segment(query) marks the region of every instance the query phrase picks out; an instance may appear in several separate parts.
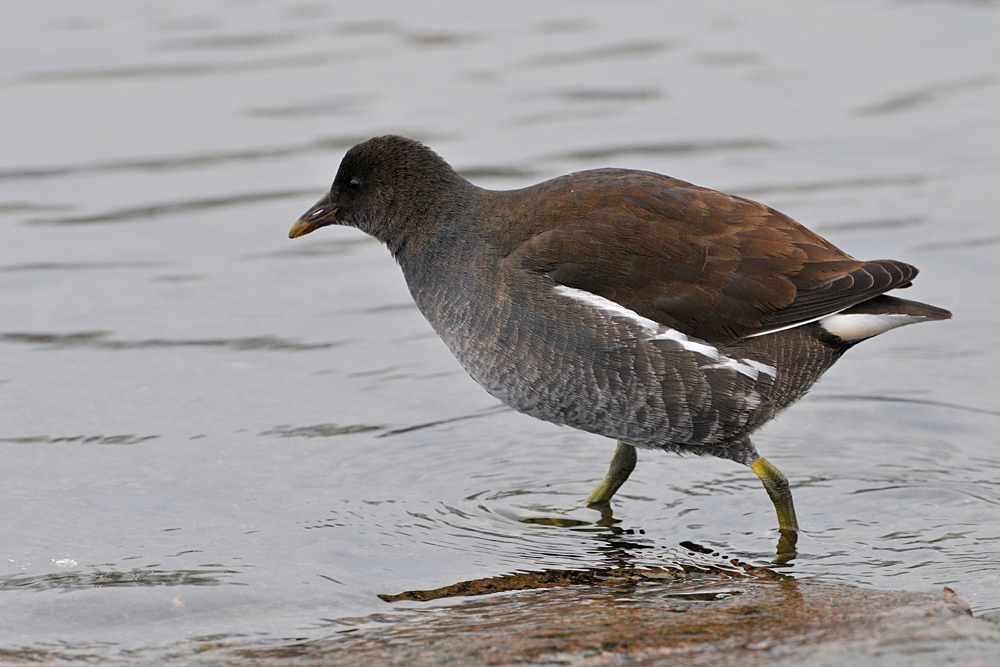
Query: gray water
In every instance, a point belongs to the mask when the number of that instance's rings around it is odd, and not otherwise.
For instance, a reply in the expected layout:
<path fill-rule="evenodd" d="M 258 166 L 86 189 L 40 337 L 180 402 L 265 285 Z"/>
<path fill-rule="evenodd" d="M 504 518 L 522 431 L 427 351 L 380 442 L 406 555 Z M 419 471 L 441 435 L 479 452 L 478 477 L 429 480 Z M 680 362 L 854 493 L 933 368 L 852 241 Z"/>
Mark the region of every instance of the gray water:
<path fill-rule="evenodd" d="M 287 228 L 325 191 L 346 148 L 376 134 L 399 133 L 423 140 L 479 186 L 513 189 L 574 170 L 608 166 L 648 169 L 765 202 L 806 224 L 858 258 L 900 258 L 923 270 L 907 296 L 954 310 L 955 320 L 897 330 L 852 350 L 805 399 L 755 437 L 759 449 L 790 477 L 804 534 L 788 575 L 867 587 L 935 591 L 948 584 L 979 613 L 1000 608 L 1000 383 L 998 379 L 1000 151 L 1000 5 L 989 2 L 436 3 L 108 2 L 4 3 L 0 36 L 0 647 L 22 660 L 36 650 L 124 661 L 179 655 L 210 642 L 254 644 L 325 637 L 372 615 L 420 604 L 384 602 L 376 597 L 511 573 L 628 564 L 668 568 L 700 557 L 679 545 L 688 541 L 755 565 L 771 561 L 777 534 L 773 509 L 753 472 L 729 462 L 641 452 L 638 469 L 614 501 L 614 527 L 580 502 L 606 470 L 615 443 L 506 411 L 466 376 L 415 308 L 388 251 L 355 230 L 332 227 L 291 242 Z"/>

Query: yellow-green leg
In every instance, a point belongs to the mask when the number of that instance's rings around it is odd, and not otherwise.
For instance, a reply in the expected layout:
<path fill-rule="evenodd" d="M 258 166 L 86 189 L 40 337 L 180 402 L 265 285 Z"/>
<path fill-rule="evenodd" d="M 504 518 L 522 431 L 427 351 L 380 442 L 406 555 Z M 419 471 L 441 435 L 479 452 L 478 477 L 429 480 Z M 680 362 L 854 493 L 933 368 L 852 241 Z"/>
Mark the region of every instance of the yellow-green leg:
<path fill-rule="evenodd" d="M 637 453 L 635 447 L 618 440 L 617 448 L 605 477 L 584 501 L 591 505 L 607 503 L 627 479 L 635 467 L 637 460 Z"/>
<path fill-rule="evenodd" d="M 750 467 L 761 480 L 776 510 L 781 536 L 778 543 L 778 562 L 785 563 L 796 555 L 795 546 L 797 540 L 798 526 L 791 493 L 787 479 L 780 471 L 763 457 L 759 457 Z"/>

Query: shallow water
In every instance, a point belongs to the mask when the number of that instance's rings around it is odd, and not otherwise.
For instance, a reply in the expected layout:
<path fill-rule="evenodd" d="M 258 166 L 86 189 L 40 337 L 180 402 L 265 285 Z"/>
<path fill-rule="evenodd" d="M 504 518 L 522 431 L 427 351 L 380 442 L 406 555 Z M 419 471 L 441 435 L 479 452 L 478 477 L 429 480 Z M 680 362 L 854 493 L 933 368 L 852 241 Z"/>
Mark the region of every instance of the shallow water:
<path fill-rule="evenodd" d="M 848 353 L 804 400 L 755 437 L 759 449 L 791 478 L 803 533 L 789 575 L 869 587 L 933 591 L 949 585 L 978 612 L 1000 609 L 1000 410 L 997 351 L 1000 188 L 1000 5 L 986 2 L 849 2 L 799 8 L 782 3 L 492 3 L 486 6 L 440 4 L 109 2 L 20 3 L 5 8 L 0 37 L 0 451 L 4 492 L 0 497 L 0 646 L 127 660 L 174 655 L 196 638 L 254 643 L 327 636 L 355 619 L 418 603 L 387 603 L 376 597 L 517 572 L 630 565 L 670 568 L 707 557 L 680 546 L 687 541 L 754 565 L 771 561 L 777 535 L 772 507 L 752 472 L 728 462 L 641 452 L 638 470 L 615 499 L 612 526 L 580 502 L 604 472 L 615 443 L 531 420 L 504 409 L 467 377 L 413 306 L 400 273 L 385 249 L 355 230 L 330 228 L 294 242 L 285 237 L 292 222 L 326 190 L 346 147 L 390 131 L 423 139 L 478 185 L 515 188 L 570 171 L 603 166 L 640 167 L 763 201 L 798 219 L 857 257 L 902 259 L 923 269 L 908 297 L 953 309 L 955 320 L 891 332 Z"/>

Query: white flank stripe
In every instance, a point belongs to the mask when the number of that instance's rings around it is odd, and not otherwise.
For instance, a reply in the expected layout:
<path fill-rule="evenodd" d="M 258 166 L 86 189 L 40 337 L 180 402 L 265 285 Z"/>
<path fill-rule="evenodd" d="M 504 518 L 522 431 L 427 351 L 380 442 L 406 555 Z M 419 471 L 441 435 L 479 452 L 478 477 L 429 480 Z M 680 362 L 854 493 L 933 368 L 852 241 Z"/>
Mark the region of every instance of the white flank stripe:
<path fill-rule="evenodd" d="M 556 294 L 568 297 L 614 316 L 622 317 L 640 326 L 650 340 L 669 340 L 679 343 L 684 349 L 705 357 L 714 362 L 700 368 L 730 368 L 753 380 L 757 380 L 761 372 L 775 378 L 777 369 L 766 364 L 751 360 L 736 360 L 721 354 L 718 349 L 708 344 L 691 340 L 687 335 L 646 318 L 615 302 L 589 292 L 557 284 L 554 288 Z"/>
<path fill-rule="evenodd" d="M 659 327 L 665 330 L 652 337 L 653 340 L 673 340 L 681 344 L 683 348 L 713 359 L 719 358 L 720 354 L 716 348 L 707 344 L 691 341 L 685 334 L 669 328 Z"/>
<path fill-rule="evenodd" d="M 557 285 L 554 289 L 555 293 L 577 300 L 598 309 L 630 320 L 637 324 L 654 336 L 661 327 L 658 323 L 642 316 L 627 308 L 617 303 L 595 294 L 582 290 L 561 285 Z M 684 335 L 676 332 L 680 336 Z"/>
<path fill-rule="evenodd" d="M 569 297 L 610 314 L 628 319 L 642 328 L 651 340 L 671 340 L 677 342 L 685 349 L 716 360 L 721 356 L 716 348 L 707 344 L 692 341 L 684 334 L 644 317 L 617 303 L 589 292 L 561 285 L 557 285 L 553 290 L 558 294 Z"/>
<path fill-rule="evenodd" d="M 757 380 L 759 376 L 759 371 L 755 368 L 737 360 L 726 357 L 722 357 L 720 361 L 710 365 L 702 366 L 702 368 L 730 368 L 743 375 L 753 380 Z"/>
<path fill-rule="evenodd" d="M 720 361 L 709 366 L 705 366 L 702 368 L 731 368 L 737 372 L 753 380 L 757 380 L 761 372 L 773 378 L 776 377 L 776 369 L 769 365 L 749 359 L 738 360 L 723 356 Z"/>
<path fill-rule="evenodd" d="M 752 360 L 746 359 L 742 362 L 754 368 L 761 373 L 768 375 L 774 379 L 776 376 L 776 368 L 772 366 Z"/>
<path fill-rule="evenodd" d="M 829 333 L 845 341 L 854 341 L 869 338 L 895 328 L 930 319 L 926 317 L 901 314 L 838 314 L 825 317 L 819 320 L 819 324 Z"/>

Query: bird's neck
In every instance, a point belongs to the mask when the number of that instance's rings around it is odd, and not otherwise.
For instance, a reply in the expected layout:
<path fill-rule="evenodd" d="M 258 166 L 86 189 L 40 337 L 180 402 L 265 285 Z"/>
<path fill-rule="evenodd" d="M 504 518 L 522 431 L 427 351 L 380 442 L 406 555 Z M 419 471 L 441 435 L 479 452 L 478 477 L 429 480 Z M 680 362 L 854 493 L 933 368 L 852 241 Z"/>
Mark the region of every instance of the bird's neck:
<path fill-rule="evenodd" d="M 451 170 L 429 183 L 426 176 L 422 179 L 420 191 L 411 192 L 405 187 L 400 189 L 392 203 L 388 217 L 393 222 L 381 230 L 380 238 L 401 266 L 423 263 L 435 255 L 448 255 L 474 222 L 476 203 L 474 192 L 480 190 Z"/>

